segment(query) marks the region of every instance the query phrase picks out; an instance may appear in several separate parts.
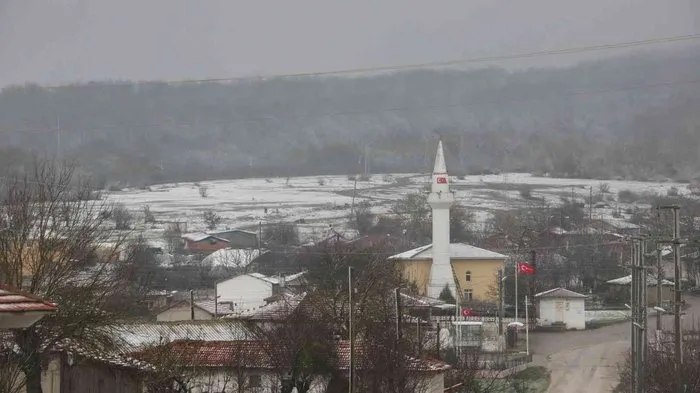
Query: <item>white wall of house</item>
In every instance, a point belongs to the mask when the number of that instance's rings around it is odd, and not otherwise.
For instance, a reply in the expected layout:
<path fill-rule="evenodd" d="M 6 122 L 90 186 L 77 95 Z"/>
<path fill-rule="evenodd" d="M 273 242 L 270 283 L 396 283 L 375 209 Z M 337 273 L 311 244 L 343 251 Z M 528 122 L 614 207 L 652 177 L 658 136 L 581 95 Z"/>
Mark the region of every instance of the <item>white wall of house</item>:
<path fill-rule="evenodd" d="M 553 298 L 547 297 L 539 300 L 539 317 L 541 326 L 550 326 L 555 323 L 560 322 L 565 323 L 568 329 L 585 330 L 585 303 L 583 298 Z"/>
<path fill-rule="evenodd" d="M 191 320 L 191 309 L 189 304 L 182 304 L 165 310 L 157 315 L 157 322 L 167 322 L 178 321 Z M 195 320 L 208 320 L 213 319 L 213 315 L 201 309 L 202 308 L 194 307 L 195 315 Z"/>
<path fill-rule="evenodd" d="M 235 311 L 256 308 L 265 305 L 265 299 L 273 295 L 272 287 L 272 283 L 247 275 L 241 275 L 217 284 L 217 293 L 220 301 L 233 301 Z"/>

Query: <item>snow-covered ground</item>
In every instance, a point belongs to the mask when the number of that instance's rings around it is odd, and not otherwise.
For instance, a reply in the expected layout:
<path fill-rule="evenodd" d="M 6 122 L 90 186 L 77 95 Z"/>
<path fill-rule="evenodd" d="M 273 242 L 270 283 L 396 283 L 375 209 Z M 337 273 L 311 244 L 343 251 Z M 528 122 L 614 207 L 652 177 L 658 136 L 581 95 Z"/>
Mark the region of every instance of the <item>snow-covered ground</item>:
<path fill-rule="evenodd" d="M 214 209 L 222 218 L 219 229 L 236 228 L 255 230 L 260 223 L 298 222 L 303 238 L 314 238 L 326 233 L 329 227 L 342 228 L 346 225 L 354 195 L 356 204 L 367 200 L 375 213 L 387 212 L 391 203 L 409 193 L 424 190 L 431 180 L 428 174 L 398 174 L 382 175 L 376 174 L 368 181 L 354 181 L 346 176 L 322 176 L 287 178 L 258 178 L 155 185 L 147 189 L 130 189 L 111 193 L 108 197 L 111 201 L 120 203 L 137 213 L 147 204 L 160 224 L 142 224 L 136 229 L 143 229 L 147 238 L 158 240 L 166 222 L 188 222 L 187 231 L 206 231 L 201 213 L 208 209 Z M 497 175 L 468 176 L 461 179 L 451 178 L 452 186 L 458 202 L 476 214 L 477 223 L 486 221 L 494 211 L 510 209 L 534 203 L 521 197 L 519 187 L 527 183 L 533 197 L 544 198 L 547 203 L 556 204 L 564 197 L 572 197 L 586 203 L 591 187 L 594 194 L 599 194 L 601 182 L 609 186 L 607 198 L 612 200 L 620 190 L 629 190 L 639 194 L 646 193 L 666 194 L 673 186 L 681 193 L 689 192 L 684 184 L 627 181 L 549 178 L 517 173 Z M 614 210 L 627 208 L 631 205 L 608 200 L 607 207 L 593 209 L 594 218 L 611 218 Z M 199 191 L 200 186 L 206 187 L 208 196 L 202 197 Z"/>

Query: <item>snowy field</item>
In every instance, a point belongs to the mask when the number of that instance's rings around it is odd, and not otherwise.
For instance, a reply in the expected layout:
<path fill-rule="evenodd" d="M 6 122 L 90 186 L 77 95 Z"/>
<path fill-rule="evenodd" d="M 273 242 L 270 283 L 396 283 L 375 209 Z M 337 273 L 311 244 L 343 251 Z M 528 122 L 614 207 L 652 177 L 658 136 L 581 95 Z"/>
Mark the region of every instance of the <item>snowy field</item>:
<path fill-rule="evenodd" d="M 137 229 L 143 230 L 147 238 L 157 241 L 167 222 L 186 222 L 188 232 L 207 231 L 201 215 L 206 209 L 213 209 L 223 218 L 218 229 L 235 228 L 257 230 L 259 223 L 297 222 L 304 240 L 316 238 L 326 233 L 330 227 L 342 230 L 346 225 L 354 195 L 356 204 L 367 200 L 375 213 L 387 212 L 392 202 L 404 197 L 408 193 L 425 190 L 431 180 L 428 174 L 376 174 L 368 181 L 354 181 L 345 176 L 324 176 L 285 178 L 258 178 L 155 185 L 147 189 L 128 189 L 111 193 L 108 197 L 111 201 L 121 203 L 137 214 Z M 543 199 L 552 206 L 560 203 L 562 197 L 573 198 L 587 203 L 591 186 L 594 194 L 600 194 L 600 183 L 609 185 L 606 206 L 593 209 L 593 218 L 611 218 L 613 212 L 630 206 L 613 200 L 622 189 L 640 194 L 647 193 L 665 194 L 674 186 L 681 194 L 689 192 L 685 184 L 624 181 L 608 181 L 539 177 L 518 173 L 497 175 L 468 176 L 461 179 L 451 178 L 451 184 L 459 203 L 475 213 L 478 224 L 486 221 L 494 211 L 511 209 L 535 203 L 534 198 Z M 144 205 L 149 206 L 159 224 L 144 224 L 140 212 Z M 527 184 L 533 198 L 523 199 L 519 190 Z M 207 189 L 207 197 L 200 196 L 200 185 Z"/>

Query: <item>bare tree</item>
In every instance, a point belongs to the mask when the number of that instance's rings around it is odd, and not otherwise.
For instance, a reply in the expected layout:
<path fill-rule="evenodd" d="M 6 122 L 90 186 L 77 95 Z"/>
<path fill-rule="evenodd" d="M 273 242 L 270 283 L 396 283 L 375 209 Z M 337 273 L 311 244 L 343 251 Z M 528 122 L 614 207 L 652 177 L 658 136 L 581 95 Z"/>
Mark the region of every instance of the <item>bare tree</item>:
<path fill-rule="evenodd" d="M 208 229 L 212 230 L 216 228 L 221 222 L 222 218 L 217 212 L 212 209 L 206 209 L 202 214 L 202 218 L 206 225 Z"/>
<path fill-rule="evenodd" d="M 42 393 L 41 380 L 42 365 L 56 343 L 68 341 L 80 342 L 81 347 L 103 349 L 111 344 L 111 325 L 118 316 L 106 307 L 111 297 L 116 295 L 124 284 L 113 278 L 110 267 L 117 256 L 125 235 L 108 230 L 106 219 L 99 213 L 107 208 L 107 202 L 99 200 L 86 200 L 73 197 L 91 189 L 89 184 L 73 177 L 73 168 L 69 166 L 57 166 L 44 161 L 36 163 L 32 172 L 10 178 L 0 206 L 0 227 L 7 229 L 0 233 L 0 276 L 5 284 L 59 303 L 58 312 L 43 319 L 41 323 L 26 329 L 13 332 L 14 357 L 25 376 L 27 393 Z"/>
<path fill-rule="evenodd" d="M 350 218 L 350 223 L 353 228 L 357 230 L 359 234 L 364 235 L 369 233 L 372 229 L 374 225 L 374 221 L 375 217 L 371 210 L 371 206 L 368 201 L 363 201 L 356 206 Z"/>
<path fill-rule="evenodd" d="M 683 343 L 683 361 L 680 372 L 681 379 L 677 381 L 676 376 L 672 337 L 667 337 L 663 340 L 670 344 L 657 348 L 651 346 L 647 348 L 647 358 L 645 358 L 645 373 L 644 377 L 645 391 L 651 393 L 660 393 L 684 391 L 689 392 L 695 392 L 700 391 L 700 375 L 697 371 L 700 366 L 700 331 L 684 332 L 686 337 Z M 620 365 L 619 375 L 620 381 L 620 387 L 631 387 L 631 372 L 632 362 L 628 355 L 626 361 Z"/>
<path fill-rule="evenodd" d="M 111 217 L 115 223 L 115 229 L 120 230 L 126 230 L 131 228 L 133 217 L 132 213 L 122 204 L 117 204 L 112 208 L 111 213 Z"/>
<path fill-rule="evenodd" d="M 144 217 L 144 222 L 147 223 L 155 223 L 156 221 L 155 216 L 152 212 L 150 206 L 151 205 L 144 205 L 142 206 L 142 210 Z"/>
<path fill-rule="evenodd" d="M 204 185 L 199 185 L 198 188 L 199 195 L 203 198 L 209 197 L 208 196 L 208 187 Z"/>
<path fill-rule="evenodd" d="M 284 246 L 295 245 L 299 243 L 299 238 L 296 225 L 289 223 L 280 222 L 266 225 L 263 231 L 262 236 L 264 243 L 276 246 Z"/>
<path fill-rule="evenodd" d="M 165 240 L 169 253 L 176 253 L 182 251 L 184 246 L 181 239 L 182 231 L 179 224 L 175 223 L 176 224 L 169 224 L 163 232 L 163 239 Z"/>

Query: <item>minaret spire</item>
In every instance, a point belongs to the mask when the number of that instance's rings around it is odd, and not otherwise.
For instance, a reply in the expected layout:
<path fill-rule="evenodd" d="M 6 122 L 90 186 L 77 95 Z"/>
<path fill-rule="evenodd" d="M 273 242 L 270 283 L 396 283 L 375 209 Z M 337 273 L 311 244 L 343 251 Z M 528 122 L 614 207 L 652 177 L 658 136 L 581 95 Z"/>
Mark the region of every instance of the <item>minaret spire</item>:
<path fill-rule="evenodd" d="M 455 280 L 451 264 L 450 251 L 450 208 L 454 201 L 454 194 L 450 191 L 448 175 L 445 160 L 442 141 L 439 140 L 431 184 L 431 192 L 428 197 L 428 202 L 433 210 L 432 235 L 432 254 L 433 258 L 429 283 L 428 296 L 437 298 L 447 284 L 456 300 L 462 297 L 457 292 Z"/>

